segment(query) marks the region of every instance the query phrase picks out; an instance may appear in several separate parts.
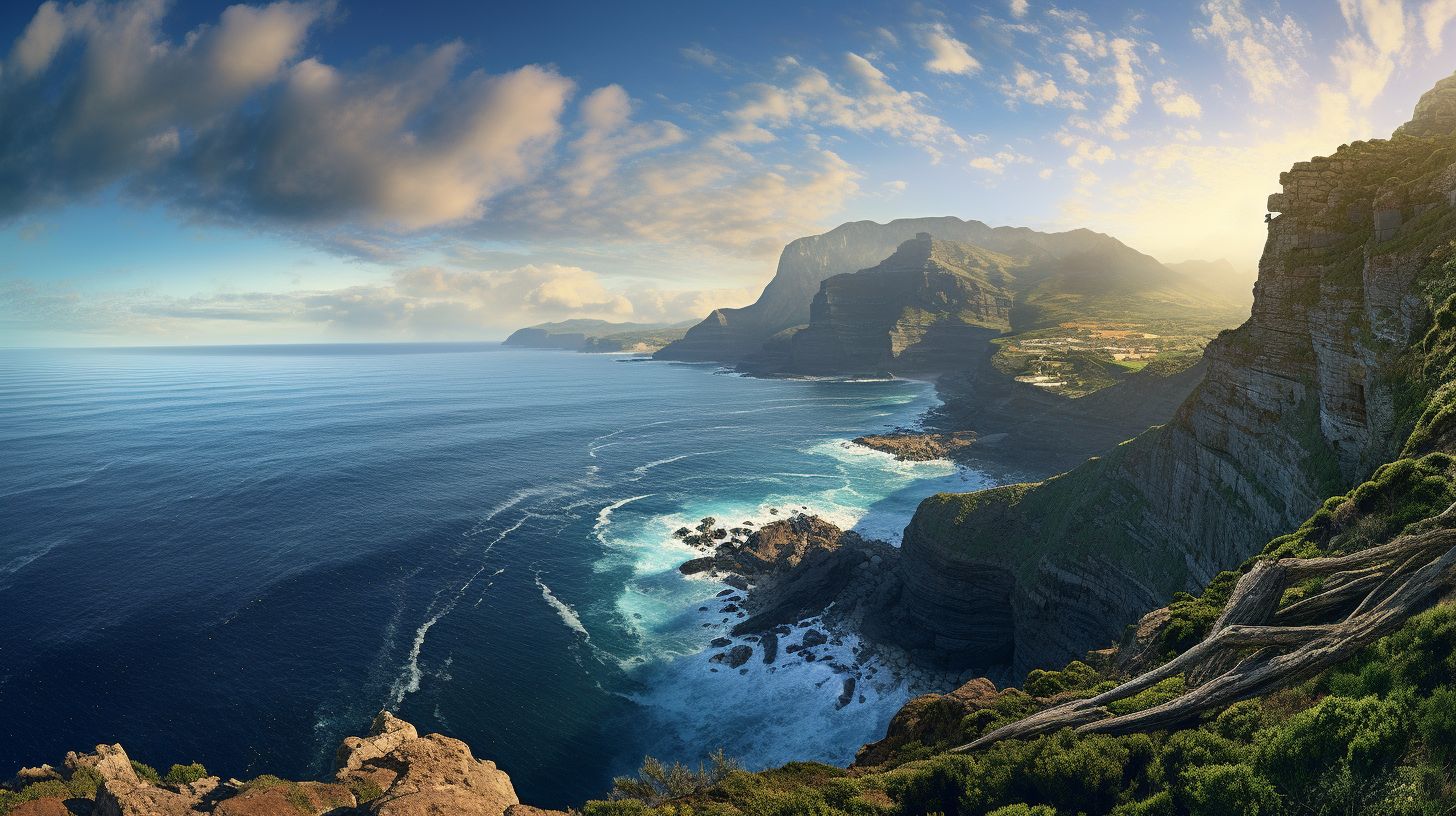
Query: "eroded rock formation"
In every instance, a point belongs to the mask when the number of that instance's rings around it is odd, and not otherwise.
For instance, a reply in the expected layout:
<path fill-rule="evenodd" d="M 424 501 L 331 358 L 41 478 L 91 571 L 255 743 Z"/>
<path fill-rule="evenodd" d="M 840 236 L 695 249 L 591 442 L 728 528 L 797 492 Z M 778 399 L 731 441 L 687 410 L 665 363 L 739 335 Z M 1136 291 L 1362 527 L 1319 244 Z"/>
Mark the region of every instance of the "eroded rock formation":
<path fill-rule="evenodd" d="M 1011 486 L 969 495 L 940 495 L 923 502 L 904 536 L 900 596 L 889 603 L 879 633 L 927 657 L 968 665 L 1027 668 L 1064 662 L 1099 643 L 1115 640 L 1122 627 L 1178 590 L 1201 587 L 1220 570 L 1238 564 L 1277 532 L 1294 528 L 1326 497 L 1358 481 L 1398 450 L 1412 418 L 1402 416 L 1402 356 L 1430 320 L 1431 299 L 1419 279 L 1433 249 L 1456 235 L 1452 206 L 1456 193 L 1456 94 L 1449 79 L 1424 97 L 1414 120 L 1389 140 L 1353 143 L 1327 157 L 1299 163 L 1281 177 L 1282 192 L 1270 197 L 1271 221 L 1250 320 L 1209 345 L 1204 378 L 1170 421 L 1063 475 L 1036 484 Z"/>

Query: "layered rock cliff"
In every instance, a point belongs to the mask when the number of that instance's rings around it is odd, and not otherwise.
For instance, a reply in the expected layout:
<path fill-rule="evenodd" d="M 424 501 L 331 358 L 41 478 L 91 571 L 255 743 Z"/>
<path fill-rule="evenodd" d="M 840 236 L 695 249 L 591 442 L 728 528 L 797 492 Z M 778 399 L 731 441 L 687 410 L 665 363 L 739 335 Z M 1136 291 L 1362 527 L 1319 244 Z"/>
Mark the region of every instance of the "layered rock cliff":
<path fill-rule="evenodd" d="M 1391 138 L 1343 146 L 1332 156 L 1299 163 L 1280 178 L 1283 190 L 1268 201 L 1273 212 L 1249 321 L 1209 345 L 1204 378 L 1170 421 L 1053 480 L 964 495 L 943 494 L 924 501 L 904 536 L 900 595 L 886 610 L 879 633 L 929 657 L 971 666 L 1023 668 L 1061 662 L 1117 635 L 1120 629 L 1176 591 L 1195 588 L 1249 556 L 1274 534 L 1297 526 L 1324 498 L 1358 481 L 1399 448 L 1413 422 L 1403 355 L 1427 325 L 1433 304 L 1449 283 L 1430 279 L 1431 257 L 1456 237 L 1456 134 L 1456 87 L 1449 79 L 1425 96 L 1414 120 Z"/>
<path fill-rule="evenodd" d="M 967 357 L 1009 328 L 1013 298 L 1010 272 L 1018 260 L 970 245 L 933 239 L 929 233 L 920 233 L 875 267 L 854 273 L 837 275 L 823 282 L 811 305 L 809 325 L 790 338 L 787 368 L 800 373 L 823 373 L 937 370 L 962 366 Z"/>
<path fill-rule="evenodd" d="M 873 267 L 918 233 L 927 232 L 941 239 L 973 244 L 990 251 L 1028 257 L 1060 257 L 1112 247 L 1127 248 L 1111 237 L 1086 230 L 1047 234 L 1025 228 L 991 227 L 978 221 L 947 217 L 892 220 L 887 224 L 864 221 L 847 223 L 821 235 L 797 239 L 784 248 L 774 277 L 754 304 L 740 308 L 717 309 L 683 336 L 654 355 L 667 360 L 736 362 L 757 354 L 765 342 L 779 332 L 809 323 L 811 305 L 822 282 L 830 277 Z"/>

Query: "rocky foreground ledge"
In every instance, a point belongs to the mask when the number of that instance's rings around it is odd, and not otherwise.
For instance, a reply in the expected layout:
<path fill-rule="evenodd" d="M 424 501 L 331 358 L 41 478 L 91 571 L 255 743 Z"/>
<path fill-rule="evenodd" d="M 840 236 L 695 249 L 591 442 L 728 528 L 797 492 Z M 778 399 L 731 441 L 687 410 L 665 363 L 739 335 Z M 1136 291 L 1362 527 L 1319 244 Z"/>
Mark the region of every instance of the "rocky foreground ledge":
<path fill-rule="evenodd" d="M 567 816 L 559 811 L 547 811 L 520 804 L 509 776 L 489 760 L 476 759 L 465 742 L 438 734 L 420 736 L 413 725 L 383 711 L 374 720 L 367 736 L 347 736 L 337 751 L 335 782 L 289 781 L 266 775 L 247 782 L 204 775 L 200 766 L 180 767 L 160 780 L 151 769 L 130 759 L 120 744 L 99 745 L 90 754 L 68 753 L 60 769 L 48 765 L 20 770 L 7 791 L 0 791 L 0 812 L 12 816 L 183 816 L 202 813 L 223 816 L 544 816 Z"/>

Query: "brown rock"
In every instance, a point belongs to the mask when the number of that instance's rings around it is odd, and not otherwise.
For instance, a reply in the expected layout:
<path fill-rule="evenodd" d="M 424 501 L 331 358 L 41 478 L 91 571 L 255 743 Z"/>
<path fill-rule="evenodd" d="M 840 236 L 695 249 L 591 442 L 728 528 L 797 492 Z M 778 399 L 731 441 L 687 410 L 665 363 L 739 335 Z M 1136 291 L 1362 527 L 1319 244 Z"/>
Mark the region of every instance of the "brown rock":
<path fill-rule="evenodd" d="M 368 803 L 368 812 L 377 816 L 447 816 L 453 814 L 469 814 L 473 816 L 501 816 L 509 806 L 520 803 L 509 778 L 490 761 L 475 759 L 466 743 L 438 734 L 431 734 L 425 737 L 411 740 L 390 752 L 388 760 L 404 769 L 384 794 Z"/>
<path fill-rule="evenodd" d="M 357 804 L 354 796 L 344 784 L 308 782 L 297 783 L 278 779 L 273 784 L 253 782 L 237 795 L 221 801 L 212 812 L 218 816 L 304 816 L 308 814 L 318 816 L 343 808 L 353 808 Z"/>
<path fill-rule="evenodd" d="M 67 758 L 68 767 L 93 767 L 102 778 L 96 793 L 94 813 L 98 816 L 181 816 L 192 812 L 198 802 L 197 798 L 156 787 L 140 779 L 132 768 L 130 758 L 119 744 L 97 746 L 94 754 L 88 757 L 71 753 Z"/>
<path fill-rule="evenodd" d="M 413 725 L 396 717 L 388 711 L 381 711 L 373 720 L 369 734 L 364 737 L 349 736 L 344 739 L 336 753 L 336 778 L 341 782 L 357 779 L 377 785 L 381 790 L 387 788 L 395 779 L 397 772 L 391 764 L 375 762 L 409 741 L 418 738 L 418 733 Z"/>
<path fill-rule="evenodd" d="M 969 447 L 976 441 L 977 435 L 973 432 L 964 431 L 948 433 L 899 433 L 867 435 L 856 438 L 852 442 L 869 448 L 894 455 L 896 459 L 903 461 L 928 461 L 946 458 L 956 452 Z"/>
<path fill-rule="evenodd" d="M 8 816 L 73 816 L 72 812 L 67 808 L 63 799 L 48 797 L 20 803 L 8 811 Z"/>
<path fill-rule="evenodd" d="M 504 816 L 569 816 L 569 814 L 563 811 L 540 809 L 529 805 L 519 804 L 509 806 L 505 811 Z"/>

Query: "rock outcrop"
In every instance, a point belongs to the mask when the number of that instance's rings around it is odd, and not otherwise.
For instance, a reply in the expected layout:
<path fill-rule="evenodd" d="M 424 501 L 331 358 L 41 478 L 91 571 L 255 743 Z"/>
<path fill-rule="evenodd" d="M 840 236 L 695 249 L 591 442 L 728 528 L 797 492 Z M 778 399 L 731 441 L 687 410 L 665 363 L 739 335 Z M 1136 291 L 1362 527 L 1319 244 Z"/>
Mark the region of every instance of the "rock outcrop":
<path fill-rule="evenodd" d="M 974 445 L 977 435 L 973 432 L 928 433 L 923 432 L 905 432 L 899 433 L 867 435 L 855 438 L 853 442 L 894 456 L 901 461 L 929 461 L 947 458 L 966 451 Z"/>
<path fill-rule="evenodd" d="M 1168 422 L 1061 476 L 1034 485 L 1016 485 L 969 495 L 940 494 L 923 502 L 903 537 L 900 596 L 887 602 L 879 633 L 920 654 L 966 666 L 1027 668 L 1064 662 L 1105 641 L 1177 590 L 1194 589 L 1250 555 L 1274 534 L 1296 527 L 1325 498 L 1357 482 L 1399 448 L 1414 419 L 1404 415 L 1402 356 L 1428 324 L 1433 298 L 1445 295 L 1420 280 L 1433 254 L 1456 236 L 1456 90 L 1449 79 L 1423 98 L 1415 119 L 1389 140 L 1353 143 L 1326 157 L 1298 163 L 1280 178 L 1283 191 L 1270 197 L 1271 220 L 1251 317 L 1242 327 L 1221 334 L 1207 349 L 1204 378 Z"/>
<path fill-rule="evenodd" d="M 338 770 L 335 777 L 342 783 L 362 783 L 382 792 L 367 802 L 367 812 L 376 816 L 431 816 L 435 814 L 503 814 L 508 807 L 520 803 L 508 776 L 489 761 L 476 759 L 465 742 L 438 734 L 419 737 L 415 727 L 383 711 L 375 719 L 367 736 L 346 738 L 337 755 Z"/>
<path fill-rule="evenodd" d="M 50 816 L 79 812 L 105 816 L 281 816 L 485 816 L 555 814 L 520 805 L 509 776 L 489 761 L 476 759 L 466 743 L 436 733 L 420 737 L 414 726 L 382 711 L 365 737 L 347 737 L 336 754 L 336 782 L 291 781 L 265 775 L 246 782 L 208 777 L 172 784 L 159 781 L 150 769 L 133 762 L 120 745 L 99 745 L 90 754 L 69 753 L 62 772 L 47 767 L 18 775 L 15 789 L 38 784 L 57 788 L 56 795 L 28 796 L 8 813 Z M 6 806 L 8 793 L 0 789 L 0 811 Z"/>
<path fill-rule="evenodd" d="M 790 338 L 787 369 L 797 373 L 823 374 L 889 371 L 933 371 L 959 367 L 970 354 L 1010 328 L 1013 299 L 1010 270 L 1018 261 L 968 244 L 936 240 L 928 233 L 922 233 L 900 245 L 892 255 L 871 269 L 831 277 L 822 283 L 811 304 L 809 325 Z"/>

